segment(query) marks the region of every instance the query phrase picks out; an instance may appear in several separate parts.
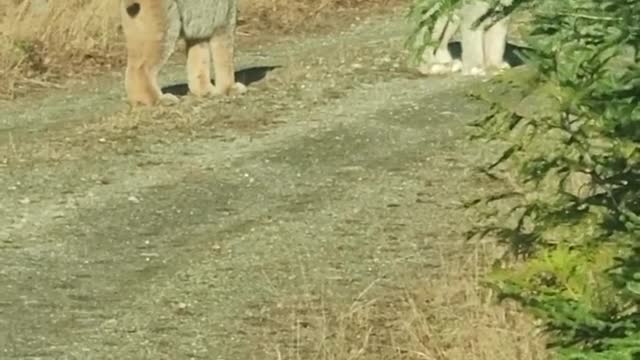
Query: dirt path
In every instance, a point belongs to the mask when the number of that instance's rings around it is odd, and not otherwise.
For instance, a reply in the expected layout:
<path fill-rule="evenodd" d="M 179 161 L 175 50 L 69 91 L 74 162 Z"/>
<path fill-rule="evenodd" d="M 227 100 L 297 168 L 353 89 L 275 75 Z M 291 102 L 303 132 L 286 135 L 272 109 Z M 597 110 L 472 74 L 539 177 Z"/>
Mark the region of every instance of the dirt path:
<path fill-rule="evenodd" d="M 178 107 L 129 112 L 122 103 L 121 79 L 102 79 L 48 96 L 0 104 L 0 358 L 9 359 L 228 359 L 305 358 L 304 351 L 317 351 L 323 344 L 313 343 L 314 334 L 325 330 L 306 324 L 295 306 L 304 303 L 320 317 L 324 308 L 349 308 L 387 292 L 401 290 L 423 276 L 438 276 L 442 256 L 461 239 L 466 220 L 458 202 L 480 186 L 469 177 L 470 169 L 485 153 L 466 145 L 464 125 L 478 110 L 462 96 L 468 79 L 418 79 L 403 70 L 401 47 L 405 34 L 402 13 L 365 22 L 342 33 L 308 38 L 287 37 L 272 46 L 239 50 L 239 62 L 245 66 L 280 64 L 265 80 L 251 85 L 249 94 L 240 98 L 203 101 L 188 98 Z M 182 78 L 182 66 L 167 69 L 165 83 Z"/>

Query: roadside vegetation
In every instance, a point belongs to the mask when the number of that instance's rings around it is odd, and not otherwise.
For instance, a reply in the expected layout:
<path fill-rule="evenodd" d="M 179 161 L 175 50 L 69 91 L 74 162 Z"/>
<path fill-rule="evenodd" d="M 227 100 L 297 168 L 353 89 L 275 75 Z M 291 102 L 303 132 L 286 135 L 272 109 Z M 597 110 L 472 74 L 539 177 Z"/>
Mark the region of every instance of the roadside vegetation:
<path fill-rule="evenodd" d="M 526 40 L 533 49 L 528 55 L 531 65 L 528 69 L 507 73 L 492 85 L 474 93 L 492 107 L 490 113 L 475 123 L 478 139 L 499 143 L 506 149 L 502 155 L 482 170 L 501 186 L 502 190 L 471 202 L 484 224 L 471 230 L 470 235 L 479 238 L 495 238 L 512 250 L 497 263 L 486 279 L 488 286 L 502 298 L 515 300 L 541 321 L 556 359 L 631 360 L 640 358 L 640 242 L 640 175 L 639 128 L 640 68 L 638 64 L 640 9 L 631 0 L 514 1 L 514 6 L 498 9 L 497 15 L 520 10 L 529 12 L 532 18 Z M 439 11 L 448 11 L 452 0 L 416 0 L 414 6 L 414 33 L 410 45 L 418 49 L 438 13 L 430 16 L 425 9 L 436 3 L 443 5 Z"/>

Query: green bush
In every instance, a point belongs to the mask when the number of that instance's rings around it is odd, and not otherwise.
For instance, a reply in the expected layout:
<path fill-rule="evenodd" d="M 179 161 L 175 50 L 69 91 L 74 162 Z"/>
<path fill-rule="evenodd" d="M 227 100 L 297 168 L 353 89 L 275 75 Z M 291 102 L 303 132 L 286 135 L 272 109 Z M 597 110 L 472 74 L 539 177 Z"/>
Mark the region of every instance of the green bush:
<path fill-rule="evenodd" d="M 585 359 L 640 360 L 640 226 L 640 72 L 638 48 L 640 44 L 640 5 L 632 0 L 531 0 L 532 22 L 526 41 L 534 50 L 528 53 L 529 69 L 510 72 L 499 78 L 490 91 L 482 91 L 476 95 L 491 105 L 490 114 L 474 123 L 479 139 L 497 141 L 506 146 L 506 150 L 498 159 L 483 170 L 497 180 L 509 183 L 509 190 L 469 203 L 486 213 L 481 224 L 469 234 L 477 236 L 494 236 L 509 245 L 512 254 L 521 257 L 524 261 L 501 262 L 489 276 L 488 284 L 496 289 L 502 298 L 515 299 L 542 319 L 549 334 L 550 344 L 557 359 Z M 412 19 L 415 26 L 410 42 L 428 35 L 429 21 L 419 25 L 414 3 Z M 409 45 L 415 53 L 419 47 Z M 419 34 L 419 27 L 428 29 Z"/>

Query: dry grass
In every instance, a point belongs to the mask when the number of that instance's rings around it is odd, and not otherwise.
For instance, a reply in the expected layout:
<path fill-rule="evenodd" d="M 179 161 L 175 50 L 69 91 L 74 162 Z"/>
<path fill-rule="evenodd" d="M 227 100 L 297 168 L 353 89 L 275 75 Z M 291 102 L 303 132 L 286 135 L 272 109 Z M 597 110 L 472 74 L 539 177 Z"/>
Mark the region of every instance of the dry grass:
<path fill-rule="evenodd" d="M 443 254 L 441 267 L 438 274 L 431 274 L 429 278 L 412 285 L 402 284 L 409 290 L 385 291 L 383 297 L 367 296 L 370 289 L 364 289 L 362 294 L 350 307 L 339 309 L 329 307 L 321 296 L 296 299 L 287 304 L 279 304 L 266 317 L 272 323 L 284 325 L 276 331 L 267 329 L 260 352 L 266 352 L 273 359 L 316 359 L 339 360 L 368 359 L 479 360 L 536 360 L 549 359 L 543 344 L 543 338 L 539 335 L 530 318 L 524 315 L 512 304 L 498 304 L 494 302 L 490 292 L 479 285 L 478 280 L 488 267 L 488 263 L 497 249 L 492 245 L 487 245 L 472 251 L 465 251 L 468 256 L 451 261 L 451 254 Z M 281 341 L 274 345 L 273 333 L 278 333 Z"/>
<path fill-rule="evenodd" d="M 121 43 L 117 20 L 117 0 L 51 0 L 48 7 L 31 6 L 30 1 L 0 0 L 0 8 L 4 9 L 4 14 L 0 14 L 0 80 L 5 84 L 0 91 L 5 95 L 14 95 L 26 86 L 59 81 L 64 78 L 95 69 L 103 69 L 121 64 Z"/>
<path fill-rule="evenodd" d="M 307 29 L 325 25 L 339 18 L 344 14 L 354 9 L 372 11 L 383 9 L 387 6 L 408 3 L 404 0 L 252 0 L 240 0 L 240 9 L 241 19 L 253 25 L 258 28 L 285 32 L 298 30 L 302 28 Z"/>
<path fill-rule="evenodd" d="M 109 71 L 112 67 L 121 68 L 125 60 L 118 14 L 118 0 L 49 0 L 46 7 L 47 0 L 0 0 L 0 81 L 5 85 L 0 88 L 0 97 L 12 97 L 18 95 L 34 85 L 51 85 L 73 76 Z M 268 31 L 272 33 L 317 29 L 346 17 L 346 11 L 364 11 L 368 13 L 392 4 L 401 3 L 405 0 L 240 0 L 240 32 L 246 34 Z"/>

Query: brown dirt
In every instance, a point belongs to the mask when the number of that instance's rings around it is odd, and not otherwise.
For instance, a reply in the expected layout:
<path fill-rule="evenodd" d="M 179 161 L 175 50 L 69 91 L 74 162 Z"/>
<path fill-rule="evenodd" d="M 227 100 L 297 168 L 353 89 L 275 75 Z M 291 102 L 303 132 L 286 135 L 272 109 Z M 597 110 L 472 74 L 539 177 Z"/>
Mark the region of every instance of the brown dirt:
<path fill-rule="evenodd" d="M 131 110 L 124 102 L 121 71 L 13 100 L 0 102 L 0 289 L 0 357 L 4 359 L 422 359 L 536 360 L 546 358 L 531 322 L 514 308 L 495 305 L 477 282 L 501 249 L 491 243 L 465 244 L 463 233 L 471 224 L 460 202 L 487 190 L 488 184 L 472 168 L 495 155 L 495 149 L 467 141 L 465 124 L 483 111 L 483 106 L 464 97 L 466 90 L 478 81 L 458 76 L 422 79 L 404 67 L 402 44 L 406 31 L 402 10 L 349 22 L 342 28 L 311 34 L 286 34 L 240 45 L 238 57 L 239 68 L 276 64 L 282 65 L 239 97 L 201 100 L 188 96 L 176 107 Z M 163 85 L 184 81 L 183 65 L 167 66 L 161 80 Z"/>

